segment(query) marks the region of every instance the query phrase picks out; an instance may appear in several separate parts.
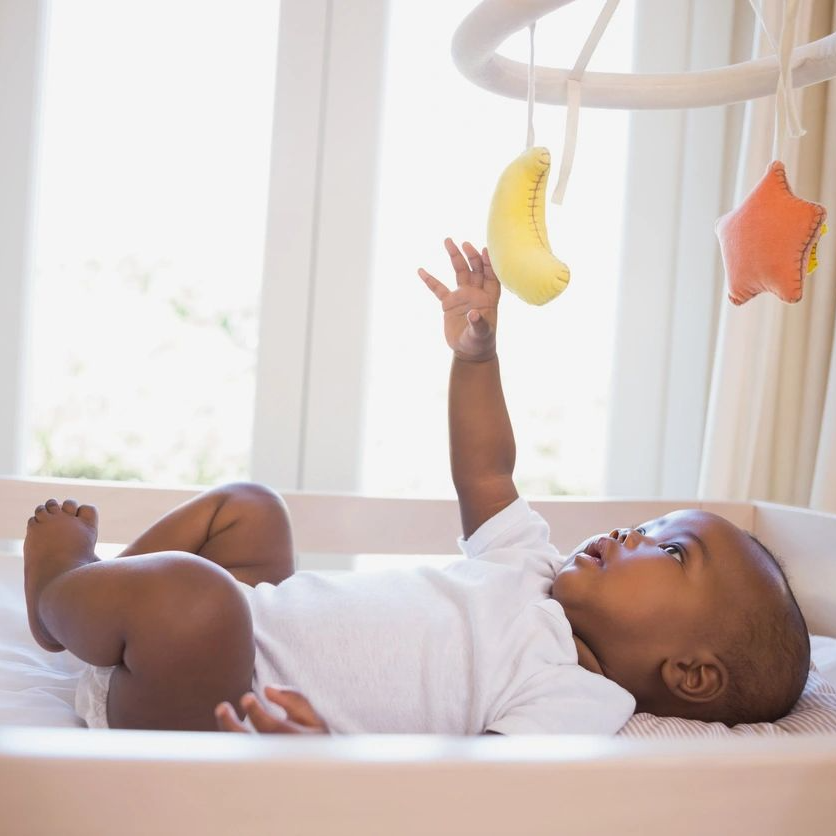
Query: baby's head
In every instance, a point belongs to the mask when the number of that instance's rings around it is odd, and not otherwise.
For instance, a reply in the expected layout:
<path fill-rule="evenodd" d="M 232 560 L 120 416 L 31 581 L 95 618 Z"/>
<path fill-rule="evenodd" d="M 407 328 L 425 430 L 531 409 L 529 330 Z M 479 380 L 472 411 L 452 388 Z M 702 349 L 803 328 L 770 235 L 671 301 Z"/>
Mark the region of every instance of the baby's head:
<path fill-rule="evenodd" d="M 637 699 L 637 711 L 724 723 L 771 722 L 786 714 L 801 694 L 809 670 L 810 648 L 806 624 L 781 568 L 767 549 L 749 534 L 716 514 L 698 510 L 677 511 L 634 528 L 620 529 L 588 539 L 575 550 L 553 582 L 552 595 L 562 604 L 576 637 L 588 647 L 604 675 L 625 687 Z"/>

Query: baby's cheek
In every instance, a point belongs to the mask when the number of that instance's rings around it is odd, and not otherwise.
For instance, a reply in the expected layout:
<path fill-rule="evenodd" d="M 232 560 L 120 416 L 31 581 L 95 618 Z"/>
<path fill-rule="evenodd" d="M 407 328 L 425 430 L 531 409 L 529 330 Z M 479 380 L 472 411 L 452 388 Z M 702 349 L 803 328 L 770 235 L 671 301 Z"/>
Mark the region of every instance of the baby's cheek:
<path fill-rule="evenodd" d="M 564 609 L 581 606 L 589 593 L 588 586 L 579 569 L 570 563 L 563 567 L 556 575 L 551 588 L 551 596 L 563 605 Z"/>

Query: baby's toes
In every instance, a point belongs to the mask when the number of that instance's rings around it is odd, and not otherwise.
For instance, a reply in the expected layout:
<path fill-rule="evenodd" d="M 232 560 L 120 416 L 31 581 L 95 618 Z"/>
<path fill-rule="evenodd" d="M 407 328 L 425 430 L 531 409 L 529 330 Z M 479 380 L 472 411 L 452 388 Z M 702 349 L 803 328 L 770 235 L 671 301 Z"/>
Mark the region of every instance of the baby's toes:
<path fill-rule="evenodd" d="M 60 503 L 55 498 L 49 498 L 45 503 L 45 508 L 48 512 L 53 514 L 58 513 L 61 509 Z"/>
<path fill-rule="evenodd" d="M 98 513 L 95 506 L 83 504 L 83 505 L 78 506 L 77 516 L 91 526 L 97 527 L 98 523 Z"/>
<path fill-rule="evenodd" d="M 39 504 L 35 509 L 33 513 L 34 516 L 37 521 L 42 522 L 49 518 L 49 513 L 46 509 L 45 504 Z"/>
<path fill-rule="evenodd" d="M 79 506 L 77 500 L 67 498 L 63 503 L 61 507 L 64 512 L 71 515 L 76 516 Z"/>

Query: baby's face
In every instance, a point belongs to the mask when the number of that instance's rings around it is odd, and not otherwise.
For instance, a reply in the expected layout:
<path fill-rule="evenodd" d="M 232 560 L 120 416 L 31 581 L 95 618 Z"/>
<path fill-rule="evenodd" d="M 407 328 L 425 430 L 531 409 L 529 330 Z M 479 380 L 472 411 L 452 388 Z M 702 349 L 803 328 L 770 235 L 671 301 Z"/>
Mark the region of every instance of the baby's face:
<path fill-rule="evenodd" d="M 585 540 L 572 554 L 553 582 L 552 595 L 563 607 L 574 631 L 589 647 L 606 671 L 625 670 L 625 678 L 640 670 L 649 671 L 658 661 L 675 653 L 687 652 L 708 633 L 707 625 L 715 626 L 719 622 L 735 630 L 740 604 L 751 604 L 756 597 L 781 584 L 779 571 L 750 536 L 727 520 L 705 511 L 689 510 L 675 512 L 632 528 L 620 529 Z"/>

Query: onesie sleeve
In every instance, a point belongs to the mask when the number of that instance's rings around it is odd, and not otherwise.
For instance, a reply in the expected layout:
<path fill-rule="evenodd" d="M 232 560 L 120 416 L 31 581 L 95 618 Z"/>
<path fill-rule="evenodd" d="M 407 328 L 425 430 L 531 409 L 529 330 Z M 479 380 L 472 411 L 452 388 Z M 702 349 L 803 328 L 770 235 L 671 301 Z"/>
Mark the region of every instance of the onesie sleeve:
<path fill-rule="evenodd" d="M 550 528 L 541 515 L 532 509 L 524 498 L 519 497 L 485 522 L 466 541 L 461 535 L 458 539 L 458 545 L 465 557 L 472 559 L 483 559 L 500 563 L 517 564 L 525 560 L 533 560 L 539 564 L 544 574 L 554 574 L 555 568 L 563 563 L 565 559 L 550 541 Z"/>
<path fill-rule="evenodd" d="M 489 723 L 485 730 L 505 735 L 574 733 L 614 735 L 635 712 L 635 699 L 630 693 L 613 681 L 599 674 L 592 673 L 579 665 L 553 665 L 532 676 L 502 710 L 499 716 Z"/>

